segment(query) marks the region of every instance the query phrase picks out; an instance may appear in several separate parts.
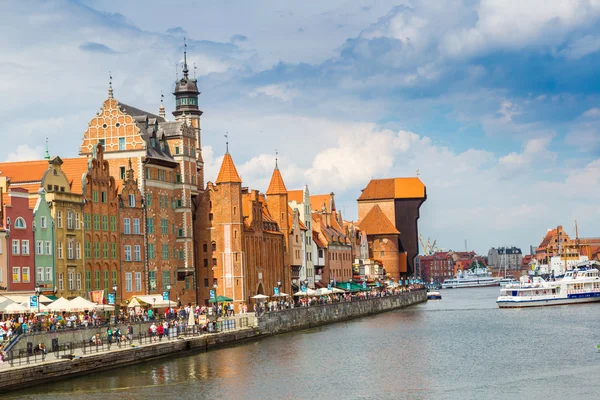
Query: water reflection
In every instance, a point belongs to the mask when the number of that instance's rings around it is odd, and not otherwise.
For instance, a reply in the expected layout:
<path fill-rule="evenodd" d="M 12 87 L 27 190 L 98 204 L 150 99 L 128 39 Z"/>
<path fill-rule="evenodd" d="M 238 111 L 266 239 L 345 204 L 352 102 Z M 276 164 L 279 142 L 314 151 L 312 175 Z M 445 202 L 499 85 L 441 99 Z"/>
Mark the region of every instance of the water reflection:
<path fill-rule="evenodd" d="M 274 398 L 297 399 L 313 398 L 384 399 L 477 399 L 496 398 L 498 394 L 511 398 L 564 398 L 564 394 L 590 399 L 600 388 L 597 380 L 583 378 L 600 374 L 596 343 L 600 323 L 596 316 L 600 305 L 596 304 L 523 310 L 500 310 L 495 305 L 497 287 L 466 290 L 443 291 L 444 299 L 406 309 L 320 328 L 253 341 L 214 351 L 155 361 L 55 383 L 2 397 L 39 399 L 62 398 L 93 399 L 114 396 L 131 399 L 165 398 L 196 399 L 269 399 Z"/>

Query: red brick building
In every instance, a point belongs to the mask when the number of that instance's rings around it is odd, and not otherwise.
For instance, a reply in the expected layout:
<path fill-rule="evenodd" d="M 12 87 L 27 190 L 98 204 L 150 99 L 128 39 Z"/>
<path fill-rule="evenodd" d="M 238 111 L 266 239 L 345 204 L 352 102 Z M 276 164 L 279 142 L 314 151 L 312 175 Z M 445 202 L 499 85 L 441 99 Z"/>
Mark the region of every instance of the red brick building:
<path fill-rule="evenodd" d="M 88 161 L 89 168 L 83 179 L 84 215 L 84 251 L 86 286 L 92 290 L 103 290 L 105 300 L 109 293 L 113 293 L 113 287 L 117 286 L 116 300 L 117 304 L 122 298 L 121 293 L 120 270 L 120 253 L 118 224 L 119 210 L 119 203 L 115 179 L 111 176 L 109 163 L 104 158 L 104 147 L 99 143 L 94 148 L 93 157 Z M 57 250 L 57 257 L 60 257 L 60 250 Z"/>
<path fill-rule="evenodd" d="M 29 194 L 25 188 L 10 188 L 5 192 L 3 190 L 3 201 L 4 207 L 2 224 L 10 234 L 7 237 L 7 255 L 8 278 L 7 287 L 9 291 L 33 291 L 35 288 L 35 279 L 34 272 L 35 264 L 33 218 L 33 210 L 29 205 Z"/>
<path fill-rule="evenodd" d="M 119 223 L 121 263 L 120 292 L 123 300 L 133 296 L 149 294 L 150 290 L 147 283 L 147 271 L 145 271 L 146 250 L 145 241 L 146 227 L 144 199 L 139 189 L 138 182 L 134 177 L 134 172 L 130 162 L 119 197 Z M 177 254 L 173 254 L 174 259 Z"/>

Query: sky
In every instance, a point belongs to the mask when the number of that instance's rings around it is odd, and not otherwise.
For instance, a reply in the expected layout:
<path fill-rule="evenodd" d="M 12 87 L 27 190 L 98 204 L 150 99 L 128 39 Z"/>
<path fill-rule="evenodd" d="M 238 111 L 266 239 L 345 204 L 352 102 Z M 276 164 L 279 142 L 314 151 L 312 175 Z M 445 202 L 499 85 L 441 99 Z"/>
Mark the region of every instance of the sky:
<path fill-rule="evenodd" d="M 421 208 L 420 233 L 447 250 L 474 250 L 485 255 L 491 246 L 520 246 L 526 254 L 530 245 L 538 245 L 548 229 L 561 225 L 573 236 L 577 220 L 580 236 L 600 236 L 600 0 L 451 0 L 429 1 L 343 0 L 284 2 L 275 0 L 167 1 L 66 0 L 62 1 L 2 2 L 0 16 L 0 109 L 5 120 L 0 139 L 0 161 L 40 159 L 47 136 L 51 155 L 75 157 L 85 128 L 107 97 L 109 74 L 113 76 L 114 97 L 122 102 L 157 114 L 162 91 L 168 113 L 174 109 L 173 84 L 181 74 L 185 36 L 190 68 L 198 80 L 206 180 L 215 180 L 225 148 L 224 134 L 229 135 L 230 151 L 246 186 L 266 191 L 278 151 L 280 169 L 288 189 L 298 189 L 307 184 L 313 194 L 333 192 L 345 220 L 357 220 L 356 199 L 371 178 L 418 176 L 426 185 L 428 199 Z"/>

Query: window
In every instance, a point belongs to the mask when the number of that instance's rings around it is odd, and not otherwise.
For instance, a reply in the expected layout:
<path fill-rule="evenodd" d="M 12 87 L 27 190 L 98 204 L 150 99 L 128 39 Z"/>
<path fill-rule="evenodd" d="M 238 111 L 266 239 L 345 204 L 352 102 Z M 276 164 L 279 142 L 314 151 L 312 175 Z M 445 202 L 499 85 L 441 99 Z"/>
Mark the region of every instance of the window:
<path fill-rule="evenodd" d="M 146 168 L 145 171 L 145 178 L 147 179 L 151 179 L 151 177 L 150 168 Z"/>
<path fill-rule="evenodd" d="M 3 252 L 2 245 L 2 241 L 0 241 L 0 254 L 4 253 Z"/>
<path fill-rule="evenodd" d="M 186 236 L 184 235 L 184 231 L 181 227 L 179 230 L 178 228 L 178 237 L 182 237 Z"/>
<path fill-rule="evenodd" d="M 133 233 L 136 234 L 140 234 L 140 219 L 138 218 L 134 218 L 133 221 Z"/>
<path fill-rule="evenodd" d="M 208 267 L 208 259 L 205 258 L 204 261 L 204 267 Z"/>
<path fill-rule="evenodd" d="M 36 255 L 43 255 L 43 241 L 39 240 L 37 241 L 36 242 Z"/>
<path fill-rule="evenodd" d="M 117 244 L 115 243 L 111 243 L 111 257 L 112 259 L 116 259 L 117 257 Z"/>
<path fill-rule="evenodd" d="M 72 291 L 73 289 L 74 291 L 74 272 L 72 271 L 68 271 L 68 290 Z"/>
<path fill-rule="evenodd" d="M 138 293 L 139 292 L 142 290 L 142 273 L 140 272 L 135 272 L 135 289 Z"/>
<path fill-rule="evenodd" d="M 127 235 L 129 235 L 131 233 L 130 230 L 130 219 L 128 218 L 124 218 L 123 223 L 124 225 L 124 229 L 123 233 Z"/>
<path fill-rule="evenodd" d="M 162 247 L 162 259 L 164 260 L 168 260 L 169 258 L 169 254 L 168 245 L 163 244 Z"/>
<path fill-rule="evenodd" d="M 116 220 L 117 222 L 116 216 L 110 216 L 110 230 L 114 232 L 118 231 L 117 230 L 117 226 Z"/>
<path fill-rule="evenodd" d="M 94 202 L 98 202 L 98 191 L 96 190 L 94 190 L 92 194 L 93 195 L 92 200 Z"/>
<path fill-rule="evenodd" d="M 77 273 L 76 276 L 76 288 L 77 290 L 81 290 L 82 289 L 81 274 L 82 273 Z"/>
<path fill-rule="evenodd" d="M 26 228 L 26 224 L 23 218 L 22 217 L 18 217 L 15 221 L 14 227 L 18 229 L 24 229 Z"/>
<path fill-rule="evenodd" d="M 102 191 L 101 194 L 102 203 L 107 203 L 107 193 L 106 191 Z"/>
<path fill-rule="evenodd" d="M 100 230 L 100 216 L 96 214 L 94 214 L 93 217 L 94 223 L 93 221 L 94 229 L 95 230 Z"/>
<path fill-rule="evenodd" d="M 125 256 L 124 254 L 125 260 L 126 261 L 130 261 L 132 260 L 131 253 L 131 245 L 126 245 L 124 246 L 124 250 Z"/>
<path fill-rule="evenodd" d="M 29 240 L 22 240 L 21 243 L 21 247 L 22 255 L 29 255 Z"/>
<path fill-rule="evenodd" d="M 40 226 L 42 229 L 46 229 L 47 227 L 47 221 L 45 216 L 42 216 L 40 219 Z"/>
<path fill-rule="evenodd" d="M 170 285 L 170 275 L 169 271 L 163 271 L 162 276 L 162 284 L 163 290 L 166 290 L 167 285 Z"/>
<path fill-rule="evenodd" d="M 121 180 L 124 180 L 125 178 L 125 168 L 124 166 L 120 166 L 119 172 L 120 176 L 119 174 Z M 124 138 L 120 138 L 120 140 L 122 139 Z"/>
<path fill-rule="evenodd" d="M 52 280 L 52 267 L 46 267 L 45 270 L 45 281 L 47 282 L 51 282 Z"/>
<path fill-rule="evenodd" d="M 69 210 L 68 212 L 67 210 L 67 229 L 73 229 L 73 212 Z"/>
<path fill-rule="evenodd" d="M 63 273 L 59 273 L 58 276 L 58 286 L 59 290 L 63 290 L 64 288 L 64 278 Z"/>
<path fill-rule="evenodd" d="M 135 207 L 135 203 L 136 203 L 135 199 L 135 195 L 133 194 L 129 194 L 129 206 L 131 207 Z"/>
<path fill-rule="evenodd" d="M 96 289 L 100 289 L 101 285 L 100 278 L 100 271 L 95 271 L 95 287 Z"/>
<path fill-rule="evenodd" d="M 37 267 L 36 270 L 36 280 L 37 282 L 41 282 L 44 281 L 44 268 L 42 267 Z"/>
<path fill-rule="evenodd" d="M 84 217 L 84 227 L 86 230 L 90 230 L 91 228 L 91 215 L 89 214 L 85 214 Z"/>
<path fill-rule="evenodd" d="M 91 258 L 91 243 L 89 242 L 85 242 L 84 245 L 85 258 Z"/>
<path fill-rule="evenodd" d="M 13 274 L 13 283 L 20 283 L 21 280 L 20 267 L 14 267 L 12 268 Z"/>
<path fill-rule="evenodd" d="M 215 258 L 213 258 L 212 261 L 213 266 L 216 266 L 217 264 L 217 259 Z"/>
<path fill-rule="evenodd" d="M 161 218 L 161 232 L 163 235 L 167 235 L 168 233 L 168 219 L 163 218 L 162 220 Z"/>
<path fill-rule="evenodd" d="M 147 233 L 150 234 L 154 234 L 154 222 L 153 218 L 147 218 Z"/>
<path fill-rule="evenodd" d="M 105 145 L 105 139 L 99 139 L 99 143 L 103 148 Z"/>
<path fill-rule="evenodd" d="M 151 206 L 152 204 L 152 200 L 151 195 L 150 193 L 146 193 L 145 197 L 146 199 L 146 204 L 147 206 Z"/>
<path fill-rule="evenodd" d="M 211 249 L 214 253 L 216 250 L 216 242 L 213 241 L 211 244 Z"/>
<path fill-rule="evenodd" d="M 209 281 L 206 277 L 204 280 L 204 287 L 207 288 L 209 287 Z"/>
<path fill-rule="evenodd" d="M 96 258 L 100 258 L 100 243 L 98 242 L 94 242 L 94 257 Z"/>
<path fill-rule="evenodd" d="M 75 220 L 74 229 L 80 229 L 80 214 L 76 212 L 75 214 L 74 212 Z"/>
<path fill-rule="evenodd" d="M 126 272 L 125 275 L 126 280 L 125 281 L 125 291 L 128 292 L 132 292 L 132 273 L 130 272 Z"/>
<path fill-rule="evenodd" d="M 147 248 L 148 250 L 148 259 L 153 260 L 155 257 L 155 253 L 154 244 L 148 244 Z"/>
<path fill-rule="evenodd" d="M 109 243 L 107 242 L 103 242 L 102 245 L 103 254 L 103 258 L 108 258 L 109 256 Z"/>
<path fill-rule="evenodd" d="M 69 259 L 74 259 L 74 242 L 71 240 L 69 240 L 67 244 L 67 248 L 68 252 L 67 257 Z"/>
<path fill-rule="evenodd" d="M 207 252 L 207 243 L 203 243 L 203 252 Z"/>
<path fill-rule="evenodd" d="M 141 261 L 141 246 L 139 245 L 135 245 L 134 248 L 134 261 Z"/>
<path fill-rule="evenodd" d="M 107 290 L 109 289 L 109 282 L 110 284 L 109 277 L 109 271 L 104 271 L 104 289 Z"/>
<path fill-rule="evenodd" d="M 81 244 L 82 243 L 78 242 L 76 244 L 76 259 L 81 259 Z"/>
<path fill-rule="evenodd" d="M 91 271 L 86 271 L 86 288 L 87 290 L 91 290 L 92 286 L 91 285 Z"/>
<path fill-rule="evenodd" d="M 181 183 L 181 175 L 179 174 L 174 175 L 176 176 L 176 183 Z"/>
<path fill-rule="evenodd" d="M 108 216 L 106 215 L 102 215 L 102 230 L 104 231 L 108 231 Z"/>
<path fill-rule="evenodd" d="M 149 285 L 151 290 L 155 290 L 157 285 L 156 284 L 156 272 L 154 271 L 149 271 L 148 274 L 148 279 Z"/>

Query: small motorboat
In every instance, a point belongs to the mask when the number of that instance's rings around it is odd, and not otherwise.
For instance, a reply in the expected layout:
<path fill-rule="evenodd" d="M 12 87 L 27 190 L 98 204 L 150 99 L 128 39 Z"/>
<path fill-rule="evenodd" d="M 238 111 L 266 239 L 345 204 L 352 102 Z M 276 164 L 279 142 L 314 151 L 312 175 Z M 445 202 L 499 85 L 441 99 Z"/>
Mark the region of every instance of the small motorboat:
<path fill-rule="evenodd" d="M 428 291 L 427 294 L 427 299 L 430 300 L 438 300 L 442 299 L 442 297 L 439 291 Z"/>

